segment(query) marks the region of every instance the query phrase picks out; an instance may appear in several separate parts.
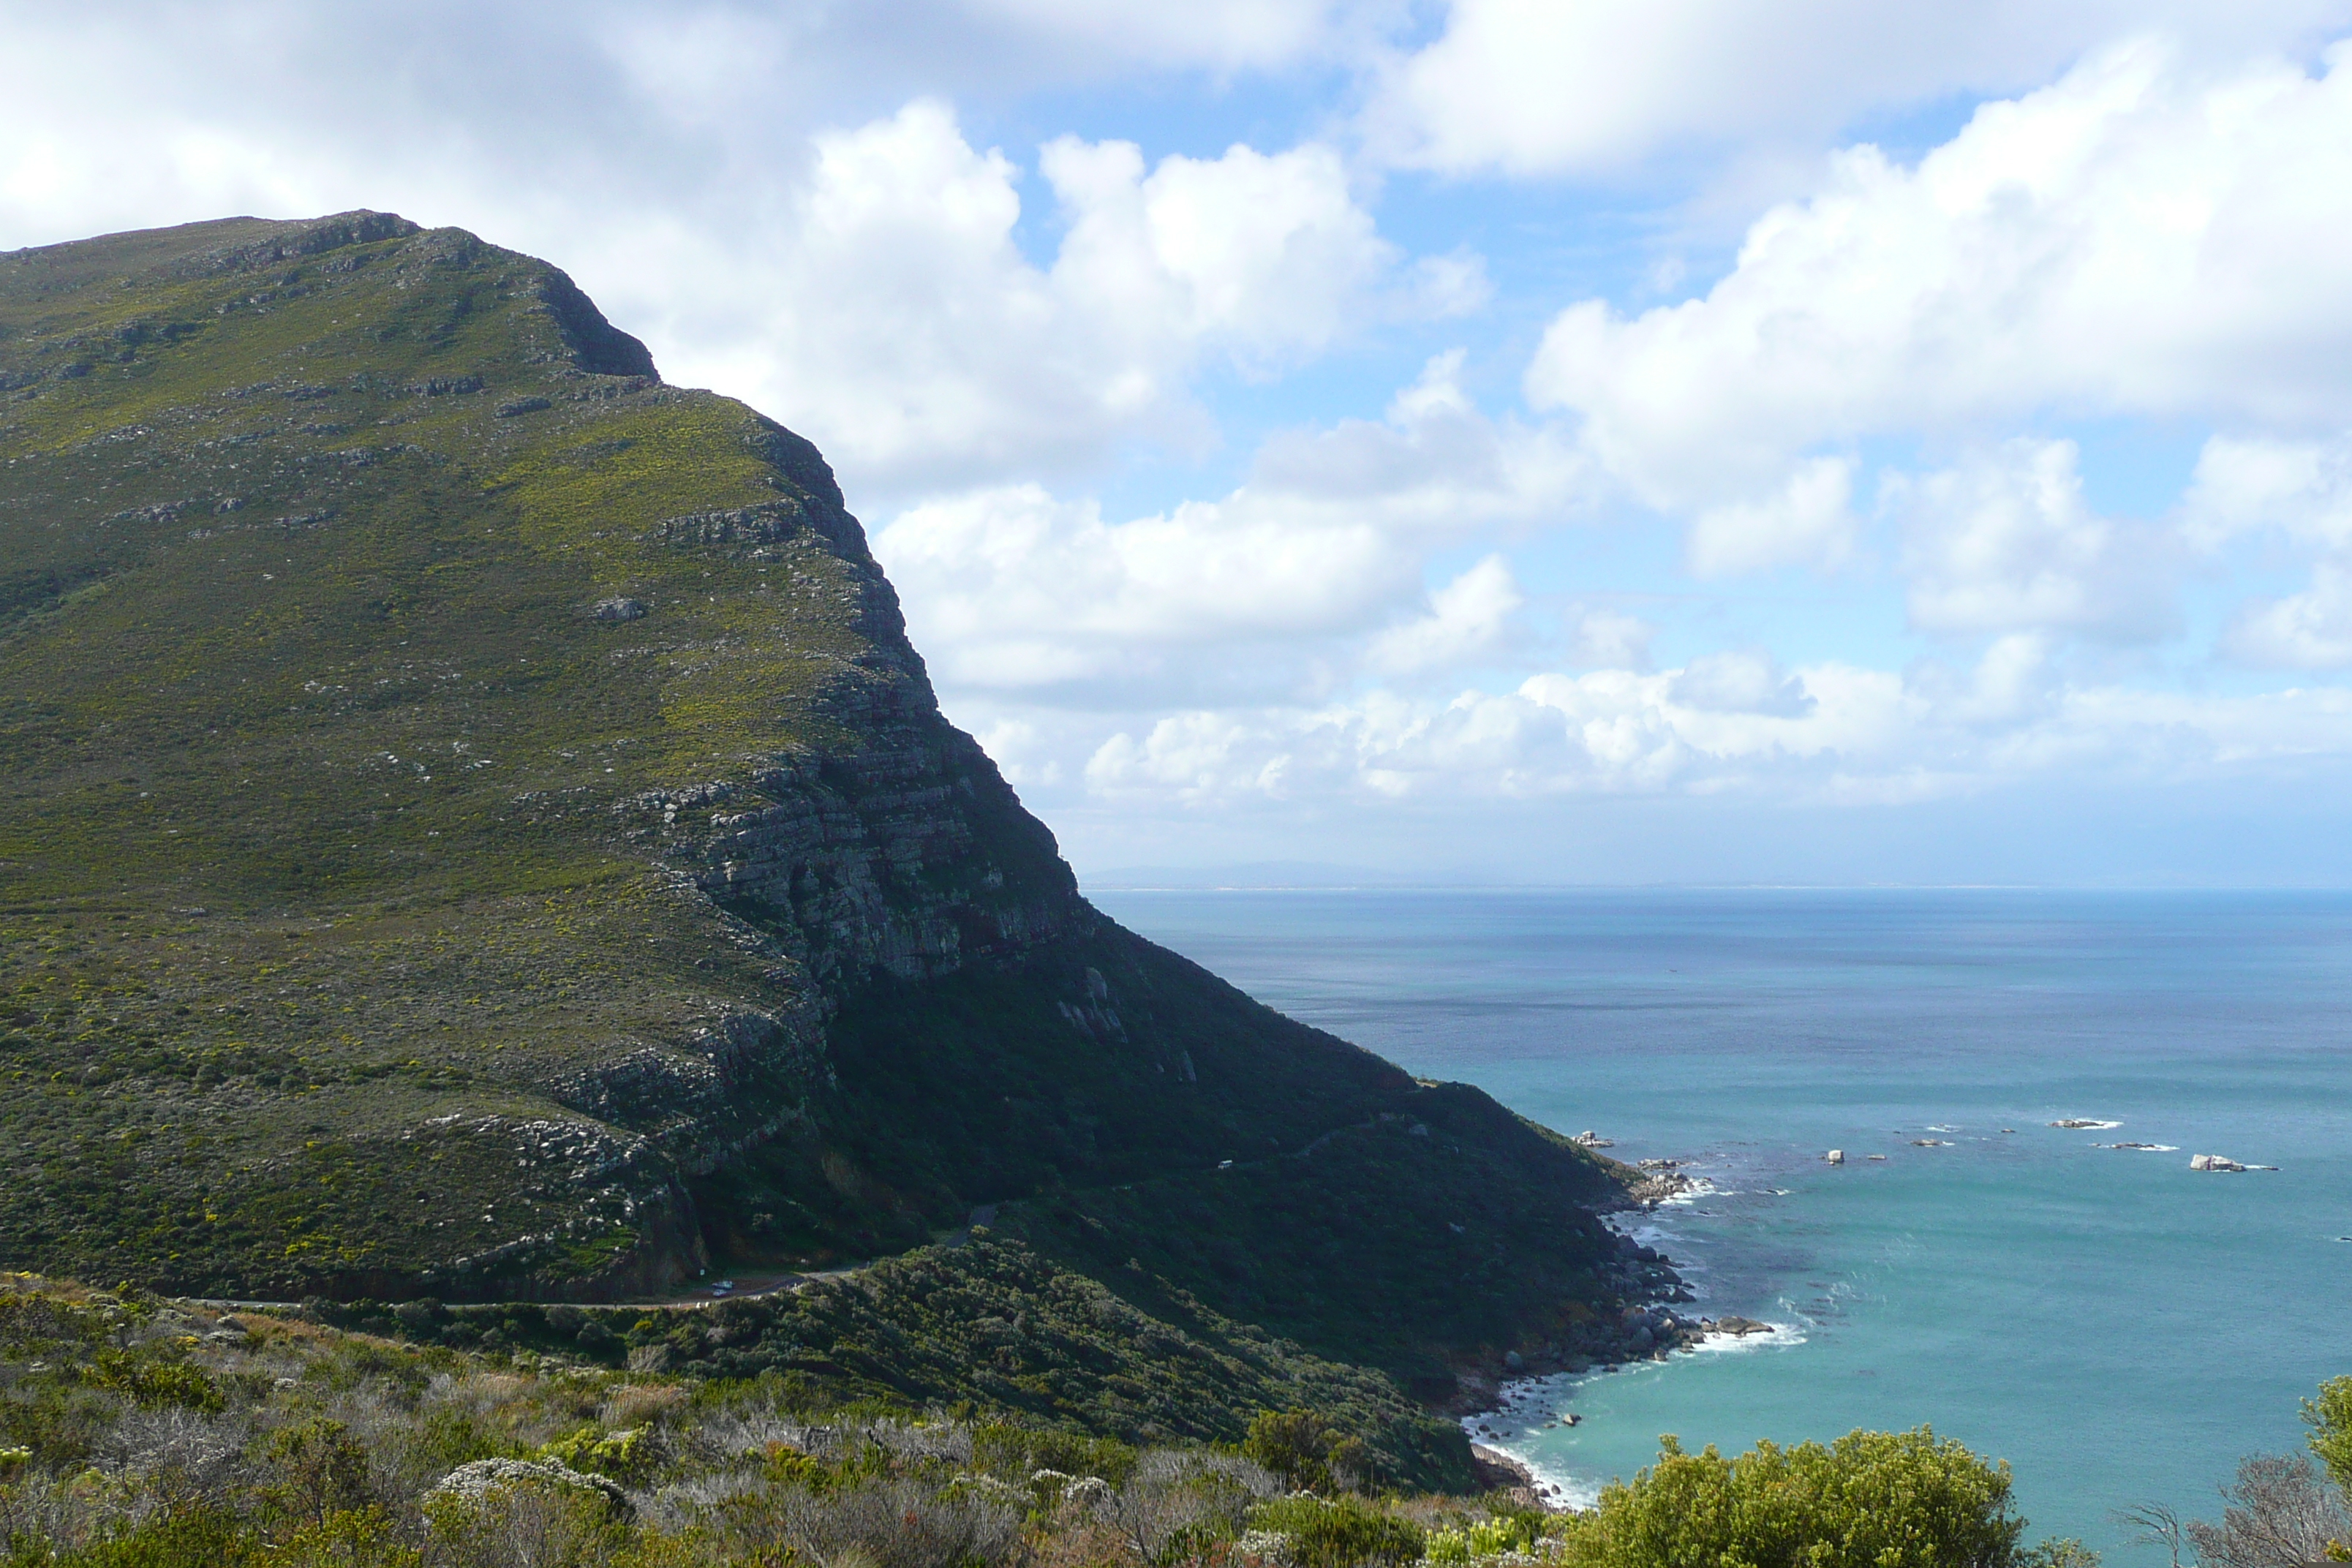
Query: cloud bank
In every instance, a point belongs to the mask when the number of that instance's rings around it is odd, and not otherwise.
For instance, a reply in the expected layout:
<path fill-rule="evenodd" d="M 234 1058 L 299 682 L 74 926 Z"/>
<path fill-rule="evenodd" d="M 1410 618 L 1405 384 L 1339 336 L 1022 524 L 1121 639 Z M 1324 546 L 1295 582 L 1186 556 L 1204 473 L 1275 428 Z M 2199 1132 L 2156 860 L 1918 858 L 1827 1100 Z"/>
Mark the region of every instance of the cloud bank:
<path fill-rule="evenodd" d="M 222 215 L 387 207 L 552 257 L 653 346 L 670 378 L 739 395 L 819 441 L 865 514 L 943 696 L 1088 864 L 1221 854 L 1524 867 L 1596 813 L 1649 801 L 1757 844 L 1812 812 L 1938 824 L 2028 799 L 2170 799 L 2108 815 L 2108 875 L 2154 866 L 2181 810 L 2300 811 L 2352 751 L 2352 0 L 1888 6 L 1804 0 L 1769 14 L 1710 0 L 1634 8 L 1454 0 L 1430 13 L 1381 0 L 1166 5 L 1038 0 L 422 5 L 0 4 L 19 100 L 0 149 L 0 246 Z M 1818 826 L 1788 838 L 1791 871 L 1832 847 Z"/>

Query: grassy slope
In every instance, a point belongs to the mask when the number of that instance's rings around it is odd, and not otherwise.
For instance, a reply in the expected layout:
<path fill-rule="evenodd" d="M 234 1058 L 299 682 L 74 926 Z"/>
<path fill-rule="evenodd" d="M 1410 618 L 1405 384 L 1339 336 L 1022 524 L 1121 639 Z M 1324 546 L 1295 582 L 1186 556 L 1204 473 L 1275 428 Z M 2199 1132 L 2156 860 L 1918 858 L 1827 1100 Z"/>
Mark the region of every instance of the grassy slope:
<path fill-rule="evenodd" d="M 1374 1449 L 1386 1479 L 1456 1491 L 1475 1483 L 1466 1442 L 1459 1426 L 1429 1415 L 1380 1372 L 1317 1354 L 1256 1324 L 1235 1321 L 1163 1281 L 1145 1308 L 1015 1242 L 985 1235 L 964 1247 L 921 1248 L 851 1278 L 819 1281 L 796 1293 L 736 1299 L 701 1311 L 560 1308 L 521 1304 L 392 1310 L 372 1303 L 313 1306 L 315 1315 L 341 1328 L 475 1353 L 551 1355 L 616 1370 L 630 1362 L 674 1375 L 719 1380 L 777 1379 L 799 1398 L 832 1404 L 872 1401 L 918 1409 L 980 1409 L 1127 1442 L 1237 1441 L 1264 1409 L 1312 1408 Z"/>
<path fill-rule="evenodd" d="M 889 595 L 814 451 L 731 400 L 673 388 L 550 267 L 450 232 L 362 215 L 303 226 L 239 220 L 0 256 L 0 1082 L 11 1201 L 0 1208 L 0 1264 L 223 1292 L 400 1294 L 637 1289 L 694 1263 L 818 1262 L 908 1245 L 988 1201 L 1051 1255 L 1164 1307 L 1173 1289 L 1340 1355 L 1355 1344 L 1409 1372 L 1437 1348 L 1501 1343 L 1539 1330 L 1601 1244 L 1579 1201 L 1607 1194 L 1612 1171 L 1465 1091 L 1423 1089 L 1390 1064 L 1272 1013 L 1083 907 L 1050 843 L 971 742 L 940 721 Z M 964 931 L 978 960 L 927 979 L 856 963 L 834 862 L 761 894 L 710 893 L 709 843 L 644 806 L 719 783 L 726 814 L 814 798 L 885 867 L 874 921 L 919 907 Z M 815 1031 L 821 1061 L 778 1060 L 731 1082 L 717 1111 L 641 1098 L 568 1110 L 566 1081 L 646 1056 L 693 1064 L 694 1038 L 749 1008 Z M 665 541 L 664 520 L 761 504 L 806 522 L 758 550 Z M 897 853 L 927 812 L 956 830 L 911 858 Z M 592 606 L 625 595 L 652 613 L 603 622 Z M 514 1258 L 453 1286 L 453 1258 Z M 1043 910 L 1034 941 L 997 940 Z"/>
<path fill-rule="evenodd" d="M 7 1126 L 24 1195 L 0 1221 L 0 1247 L 17 1258 L 207 1284 L 404 1268 L 498 1244 L 570 1201 L 513 1177 L 507 1142 L 418 1132 L 438 1116 L 545 1118 L 539 1085 L 565 1062 L 686 1030 L 730 992 L 758 994 L 758 969 L 710 938 L 710 921 L 584 821 L 633 788 L 838 738 L 813 703 L 824 669 L 866 647 L 842 601 L 852 566 L 808 540 L 786 562 L 719 581 L 709 562 L 638 542 L 655 519 L 789 494 L 790 481 L 754 450 L 762 422 L 730 401 L 588 373 L 543 298 L 560 274 L 454 234 L 411 237 L 387 237 L 296 258 L 205 256 L 273 237 L 268 225 L 218 225 L 16 256 L 0 264 L 0 368 L 25 386 L 0 406 L 0 543 L 10 613 L 0 627 L 0 872 L 5 890 Z M 614 626 L 583 611 L 620 592 L 659 602 L 661 614 Z M 498 405 L 536 397 L 550 406 L 499 418 Z"/>
<path fill-rule="evenodd" d="M 954 1414 L 1018 1482 L 1041 1465 L 1124 1479 L 1137 1457 L 1118 1445 L 1239 1440 L 1260 1408 L 1308 1404 L 1371 1447 L 1380 1479 L 1462 1491 L 1475 1484 L 1460 1429 L 1425 1415 L 1378 1375 L 1311 1359 L 1262 1333 L 1198 1310 L 1168 1322 L 1143 1320 L 1089 1280 L 1055 1273 L 1016 1248 L 985 1246 L 918 1255 L 878 1274 L 870 1290 L 834 1286 L 775 1302 L 737 1301 L 718 1311 L 635 1312 L 528 1306 L 456 1308 L 430 1313 L 240 1313 L 0 1274 L 0 1450 L 29 1450 L 0 1469 L 0 1521 L 54 1479 L 119 1479 L 126 1503 L 157 1482 L 135 1458 L 152 1452 L 161 1406 L 165 1434 L 205 1430 L 208 1411 L 230 1443 L 323 1414 L 350 1424 L 381 1481 L 405 1475 L 418 1490 L 460 1462 L 493 1456 L 521 1458 L 582 1429 L 628 1430 L 656 1412 L 661 1426 L 624 1479 L 641 1491 L 743 1468 L 743 1460 L 795 1426 L 823 1421 L 899 1425 L 926 1414 L 937 1431 Z M 1012 1418 L 973 1430 L 977 1405 Z M 656 1372 L 644 1363 L 658 1348 L 670 1364 Z"/>

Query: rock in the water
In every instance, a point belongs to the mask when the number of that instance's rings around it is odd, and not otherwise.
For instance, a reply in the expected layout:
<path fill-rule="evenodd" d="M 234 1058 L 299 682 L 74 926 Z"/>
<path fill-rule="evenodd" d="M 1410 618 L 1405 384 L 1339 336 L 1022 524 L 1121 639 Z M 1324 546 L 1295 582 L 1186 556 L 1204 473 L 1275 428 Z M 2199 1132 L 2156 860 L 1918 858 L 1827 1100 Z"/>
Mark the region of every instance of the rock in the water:
<path fill-rule="evenodd" d="M 1843 1165 L 1845 1162 L 1845 1154 L 1842 1149 L 1832 1149 L 1826 1152 L 1823 1157 L 1826 1163 L 1832 1165 Z"/>

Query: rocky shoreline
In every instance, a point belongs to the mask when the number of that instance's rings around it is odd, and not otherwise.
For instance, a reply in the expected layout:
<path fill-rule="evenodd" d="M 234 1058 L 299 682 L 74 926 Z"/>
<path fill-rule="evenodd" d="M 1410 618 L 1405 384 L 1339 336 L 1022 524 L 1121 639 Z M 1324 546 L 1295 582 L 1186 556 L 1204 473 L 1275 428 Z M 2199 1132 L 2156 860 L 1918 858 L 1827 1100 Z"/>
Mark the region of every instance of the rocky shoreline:
<path fill-rule="evenodd" d="M 1615 1306 L 1568 1315 L 1553 1333 L 1456 1368 L 1456 1391 L 1443 1411 L 1464 1421 L 1483 1480 L 1510 1492 L 1516 1500 L 1550 1510 L 1564 1506 L 1559 1489 L 1541 1482 L 1524 1463 L 1492 1445 L 1505 1435 L 1496 1427 L 1520 1426 L 1522 1415 L 1507 1411 L 1506 1387 L 1652 1361 L 1696 1350 L 1714 1336 L 1739 1337 L 1776 1332 L 1776 1325 L 1733 1314 L 1707 1318 L 1675 1310 L 1696 1300 L 1667 1255 L 1621 1234 L 1615 1257 L 1600 1268 L 1601 1283 L 1616 1300 Z M 1700 1181 L 1685 1173 L 1685 1161 L 1654 1159 L 1638 1162 L 1641 1177 L 1628 1187 L 1615 1212 L 1650 1209 L 1701 1190 Z M 1580 1424 L 1574 1412 L 1558 1416 L 1560 1425 Z"/>
<path fill-rule="evenodd" d="M 1442 1413 L 1464 1418 L 1495 1411 L 1505 1384 L 1664 1359 L 1679 1352 L 1695 1350 L 1713 1335 L 1748 1336 L 1773 1331 L 1774 1325 L 1735 1315 L 1709 1319 L 1675 1310 L 1697 1300 L 1666 1255 L 1621 1234 L 1615 1257 L 1600 1268 L 1600 1282 L 1616 1304 L 1569 1315 L 1549 1333 L 1456 1366 L 1454 1395 L 1442 1405 Z M 1685 1162 L 1654 1158 L 1638 1163 L 1643 1177 L 1630 1186 L 1616 1211 L 1646 1210 L 1698 1190 L 1701 1183 L 1685 1173 Z"/>

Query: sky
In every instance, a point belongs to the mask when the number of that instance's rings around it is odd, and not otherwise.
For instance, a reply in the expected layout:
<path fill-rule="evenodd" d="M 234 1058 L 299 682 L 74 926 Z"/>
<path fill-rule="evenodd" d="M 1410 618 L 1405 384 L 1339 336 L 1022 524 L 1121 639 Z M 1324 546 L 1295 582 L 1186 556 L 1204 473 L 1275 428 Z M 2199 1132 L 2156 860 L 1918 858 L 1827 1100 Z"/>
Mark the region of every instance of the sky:
<path fill-rule="evenodd" d="M 823 447 L 898 589 L 947 714 L 979 738 L 1082 873 L 1101 882 L 1283 874 L 1488 882 L 2352 886 L 2352 0 L 1983 0 L 1976 5 L 1718 0 L 822 0 L 0 3 L 0 249 L 225 216 L 389 210 L 551 259 L 651 348 L 667 380 L 735 395 Z"/>

